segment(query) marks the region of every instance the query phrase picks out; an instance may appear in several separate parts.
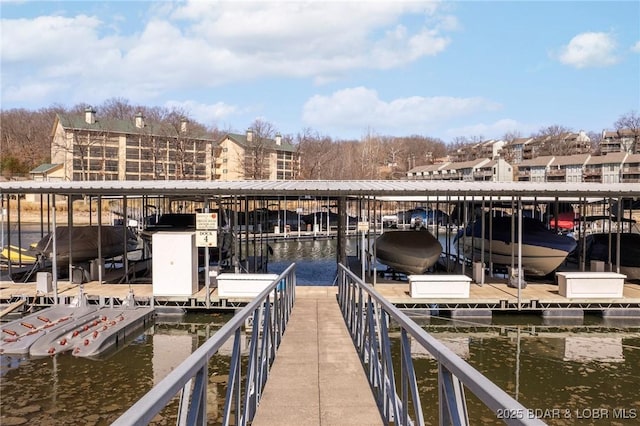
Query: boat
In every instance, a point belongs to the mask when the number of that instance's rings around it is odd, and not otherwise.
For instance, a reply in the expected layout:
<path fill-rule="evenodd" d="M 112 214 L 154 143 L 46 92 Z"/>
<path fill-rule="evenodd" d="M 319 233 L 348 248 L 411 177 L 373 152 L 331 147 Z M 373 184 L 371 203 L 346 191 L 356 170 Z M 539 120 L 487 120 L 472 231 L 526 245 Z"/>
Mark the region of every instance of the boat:
<path fill-rule="evenodd" d="M 612 264 L 615 267 L 618 258 L 617 254 L 618 238 L 618 233 L 594 233 L 586 236 L 586 258 L 587 262 L 594 260 Z M 640 280 L 640 234 L 636 233 L 620 233 L 620 273 L 626 275 L 628 280 Z"/>
<path fill-rule="evenodd" d="M 0 253 L 0 256 L 5 259 L 14 264 L 35 264 L 38 260 L 37 253 L 33 252 L 33 248 L 25 248 L 12 245 L 4 247 Z"/>
<path fill-rule="evenodd" d="M 435 264 L 439 258 L 442 251 L 442 246 L 438 240 L 427 230 L 423 228 L 419 230 L 409 230 L 389 231 L 385 232 L 375 240 L 375 251 L 377 259 L 384 264 L 396 271 L 408 274 L 422 274 L 429 268 Z"/>
<path fill-rule="evenodd" d="M 512 242 L 512 216 L 486 216 L 484 238 L 482 238 L 482 220 L 477 220 L 471 223 L 456 236 L 456 245 L 459 240 L 465 257 L 472 260 L 481 259 L 482 247 L 484 247 L 484 258 L 486 262 L 491 262 L 495 265 L 502 265 L 507 266 L 512 264 L 512 257 L 517 265 L 518 247 L 518 219 L 514 218 L 515 228 L 513 232 L 515 237 Z M 555 271 L 576 248 L 578 242 L 572 237 L 559 234 L 550 229 L 542 222 L 536 219 L 528 217 L 522 217 L 522 242 L 521 246 L 522 254 L 521 262 L 525 275 L 536 276 L 545 276 Z"/>
<path fill-rule="evenodd" d="M 99 258 L 113 258 L 134 250 L 138 247 L 138 239 L 131 229 L 120 226 L 59 226 L 55 227 L 56 247 L 56 260 L 58 265 L 68 264 L 70 259 L 75 263 L 88 261 Z M 47 259 L 53 259 L 53 234 L 49 233 L 34 246 L 33 251 Z"/>
<path fill-rule="evenodd" d="M 426 226 L 435 226 L 433 225 L 443 226 L 449 223 L 450 219 L 448 214 L 440 210 L 434 210 L 430 208 L 425 209 L 423 208 L 415 209 L 410 218 L 410 228 L 418 228 Z"/>
<path fill-rule="evenodd" d="M 572 231 L 574 228 L 576 219 L 576 215 L 573 211 L 564 212 L 558 213 L 557 218 L 553 215 L 550 220 L 550 225 L 552 228 L 556 228 L 560 230 L 568 231 Z"/>

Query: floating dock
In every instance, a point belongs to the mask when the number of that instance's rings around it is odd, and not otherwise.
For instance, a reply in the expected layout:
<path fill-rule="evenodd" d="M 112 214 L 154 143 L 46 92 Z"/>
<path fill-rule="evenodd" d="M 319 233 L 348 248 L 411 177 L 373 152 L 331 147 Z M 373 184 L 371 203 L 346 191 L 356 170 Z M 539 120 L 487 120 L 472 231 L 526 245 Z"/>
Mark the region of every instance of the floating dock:
<path fill-rule="evenodd" d="M 456 312 L 461 313 L 467 310 L 480 314 L 489 312 L 534 313 L 544 314 L 553 311 L 563 311 L 572 312 L 576 309 L 586 312 L 600 313 L 604 316 L 625 316 L 640 317 L 640 282 L 624 282 L 622 298 L 568 298 L 559 294 L 559 285 L 552 283 L 529 283 L 526 287 L 519 290 L 509 286 L 506 279 L 488 276 L 484 284 L 470 283 L 469 298 L 416 298 L 410 296 L 410 284 L 406 282 L 378 282 L 374 288 L 390 302 L 402 309 L 430 310 L 436 308 L 441 312 Z M 220 297 L 217 287 L 211 286 L 207 303 L 207 290 L 202 284 L 195 294 L 187 296 L 154 296 L 152 284 L 102 284 L 97 282 L 83 283 L 83 290 L 89 304 L 117 308 L 124 302 L 132 287 L 135 293 L 135 305 L 159 308 L 164 307 L 178 307 L 188 311 L 217 310 L 234 310 L 242 307 L 251 301 L 252 297 Z M 52 294 L 36 294 L 35 284 L 19 284 L 2 282 L 0 286 L 0 303 L 8 304 L 24 298 L 26 306 L 45 307 L 53 305 L 55 301 Z M 77 293 L 78 285 L 60 281 L 58 289 L 59 304 L 68 304 Z M 313 289 L 315 286 L 298 286 L 300 290 Z"/>
<path fill-rule="evenodd" d="M 82 357 L 96 357 L 109 350 L 121 347 L 139 331 L 149 325 L 154 313 L 153 308 L 148 307 L 124 308 L 123 309 L 105 308 L 97 310 L 95 316 L 82 324 L 77 321 L 74 327 L 64 327 L 63 333 L 48 334 L 37 340 L 31 347 L 29 351 L 31 356 L 47 356 L 70 351 L 72 355 Z"/>
<path fill-rule="evenodd" d="M 121 347 L 137 333 L 148 326 L 154 318 L 154 308 L 146 306 L 113 308 L 94 306 L 53 306 L 2 325 L 2 339 L 0 343 L 0 354 L 29 354 L 33 356 L 48 356 L 69 351 L 75 356 L 86 357 L 96 357 L 112 349 Z"/>
<path fill-rule="evenodd" d="M 1 329 L 2 337 L 0 341 L 0 354 L 27 354 L 34 343 L 46 335 L 57 335 L 68 327 L 72 327 L 78 324 L 93 318 L 98 308 L 94 306 L 82 307 L 54 306 L 34 313 L 2 325 Z"/>

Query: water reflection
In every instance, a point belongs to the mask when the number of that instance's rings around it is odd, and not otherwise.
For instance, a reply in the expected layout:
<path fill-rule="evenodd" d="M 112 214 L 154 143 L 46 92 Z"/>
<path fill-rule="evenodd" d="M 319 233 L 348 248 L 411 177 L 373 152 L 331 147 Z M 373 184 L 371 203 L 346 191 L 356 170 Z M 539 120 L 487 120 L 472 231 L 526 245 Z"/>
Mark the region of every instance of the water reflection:
<path fill-rule="evenodd" d="M 296 262 L 296 273 L 298 285 L 334 285 L 337 276 L 336 253 L 336 240 L 300 240 L 291 239 L 272 244 L 273 252 L 269 259 L 269 272 L 282 273 L 291 263 Z M 356 253 L 356 239 L 347 239 L 347 255 L 352 255 Z"/>
<path fill-rule="evenodd" d="M 112 422 L 131 405 L 147 392 L 198 347 L 230 318 L 231 314 L 187 314 L 182 323 L 158 321 L 123 349 L 102 360 L 92 360 L 75 357 L 69 354 L 60 354 L 52 357 L 42 358 L 17 357 L 2 355 L 2 380 L 0 384 L 2 399 L 0 406 L 0 424 L 45 424 L 49 425 L 82 424 L 106 425 Z M 211 375 L 208 400 L 212 419 L 218 417 L 218 395 L 223 395 L 229 358 L 221 356 L 211 363 L 210 371 Z M 154 424 L 175 424 L 176 405 L 172 405 Z"/>
<path fill-rule="evenodd" d="M 623 328 L 604 327 L 602 319 L 587 318 L 589 325 L 571 326 L 557 326 L 505 324 L 490 326 L 454 326 L 441 319 L 422 326 L 446 346 L 467 361 L 548 424 L 557 425 L 582 423 L 593 424 L 637 424 L 640 418 L 640 402 L 636 396 L 640 383 L 640 324 Z M 412 356 L 415 362 L 426 418 L 437 418 L 437 409 L 429 405 L 436 402 L 437 376 L 436 361 L 419 346 L 412 342 Z M 467 392 L 469 413 L 473 424 L 503 424 L 502 420 Z"/>
<path fill-rule="evenodd" d="M 637 319 L 619 320 L 590 315 L 569 324 L 558 319 L 551 321 L 536 315 L 494 315 L 490 324 L 450 320 L 433 316 L 430 312 L 413 312 L 412 316 L 420 325 L 528 408 L 535 410 L 550 425 L 586 424 L 638 424 L 640 404 L 637 392 L 640 387 L 640 324 Z M 114 420 L 226 322 L 231 314 L 190 313 L 177 319 L 160 319 L 131 344 L 106 359 L 98 361 L 78 358 L 65 354 L 42 358 L 0 356 L 0 424 L 41 424 L 54 425 L 77 424 L 106 425 Z M 284 270 L 293 260 L 298 266 L 298 283 L 302 285 L 328 285 L 335 277 L 335 241 L 291 241 L 274 245 L 270 268 Z M 426 419 L 429 424 L 437 424 L 437 364 L 423 349 L 411 345 Z M 228 341 L 209 365 L 209 394 L 207 399 L 210 424 L 220 424 L 221 399 L 224 395 L 233 341 Z M 503 424 L 501 420 L 467 392 L 471 424 Z M 154 424 L 175 424 L 176 403 L 154 420 Z M 602 419 L 584 418 L 598 409 L 610 416 Z M 248 346 L 246 335 L 241 345 Z"/>

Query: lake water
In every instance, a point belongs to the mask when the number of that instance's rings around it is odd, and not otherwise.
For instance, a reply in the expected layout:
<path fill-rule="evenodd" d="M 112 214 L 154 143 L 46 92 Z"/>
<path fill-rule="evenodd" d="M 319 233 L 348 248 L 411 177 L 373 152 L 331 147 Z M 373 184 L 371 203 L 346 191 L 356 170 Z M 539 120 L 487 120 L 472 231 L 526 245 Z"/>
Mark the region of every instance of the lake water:
<path fill-rule="evenodd" d="M 454 322 L 447 318 L 432 317 L 428 318 L 417 315 L 416 320 L 426 329 L 546 422 L 553 425 L 584 424 L 638 424 L 640 420 L 640 321 L 612 322 L 588 314 L 579 324 L 571 321 L 548 323 L 538 316 L 516 315 L 494 315 L 490 324 Z M 229 313 L 190 313 L 180 318 L 159 317 L 155 324 L 127 346 L 102 360 L 79 359 L 67 354 L 35 359 L 24 356 L 0 356 L 0 425 L 20 424 L 65 425 L 73 424 L 108 425 L 200 345 L 231 317 Z M 297 263 L 298 285 L 328 285 L 336 278 L 335 240 L 298 241 L 292 240 L 273 244 L 270 267 L 273 272 L 280 272 L 293 261 Z M 425 414 L 429 424 L 437 424 L 437 378 L 435 361 L 417 347 L 413 352 Z M 209 424 L 219 424 L 221 404 L 225 388 L 231 343 L 228 348 L 211 360 L 208 404 Z M 467 391 L 471 424 L 500 424 L 499 415 L 486 409 Z M 175 424 L 176 404 L 156 419 L 153 424 Z M 352 255 L 355 245 L 348 248 Z"/>

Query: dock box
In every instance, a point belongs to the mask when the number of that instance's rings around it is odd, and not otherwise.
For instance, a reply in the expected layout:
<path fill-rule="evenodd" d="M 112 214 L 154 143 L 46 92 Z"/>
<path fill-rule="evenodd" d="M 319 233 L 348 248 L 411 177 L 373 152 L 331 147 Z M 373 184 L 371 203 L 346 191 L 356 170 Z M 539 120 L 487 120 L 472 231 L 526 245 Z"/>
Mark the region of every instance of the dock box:
<path fill-rule="evenodd" d="M 51 293 L 53 289 L 52 286 L 52 272 L 37 272 L 36 277 L 36 289 L 38 293 L 46 294 Z"/>
<path fill-rule="evenodd" d="M 218 296 L 221 298 L 231 297 L 250 298 L 254 298 L 259 294 L 279 276 L 276 274 L 257 274 L 255 273 L 243 274 L 224 273 L 217 276 L 217 282 Z"/>
<path fill-rule="evenodd" d="M 197 272 L 198 264 L 197 251 L 195 243 L 195 232 L 173 232 L 162 231 L 152 234 L 152 277 L 153 296 L 190 296 L 198 292 L 198 277 Z"/>
<path fill-rule="evenodd" d="M 623 294 L 624 282 L 626 275 L 610 272 L 556 272 L 559 289 L 559 294 L 567 298 L 622 298 Z"/>
<path fill-rule="evenodd" d="M 413 298 L 469 298 L 470 285 L 471 279 L 465 275 L 408 275 L 410 287 L 410 296 Z"/>

